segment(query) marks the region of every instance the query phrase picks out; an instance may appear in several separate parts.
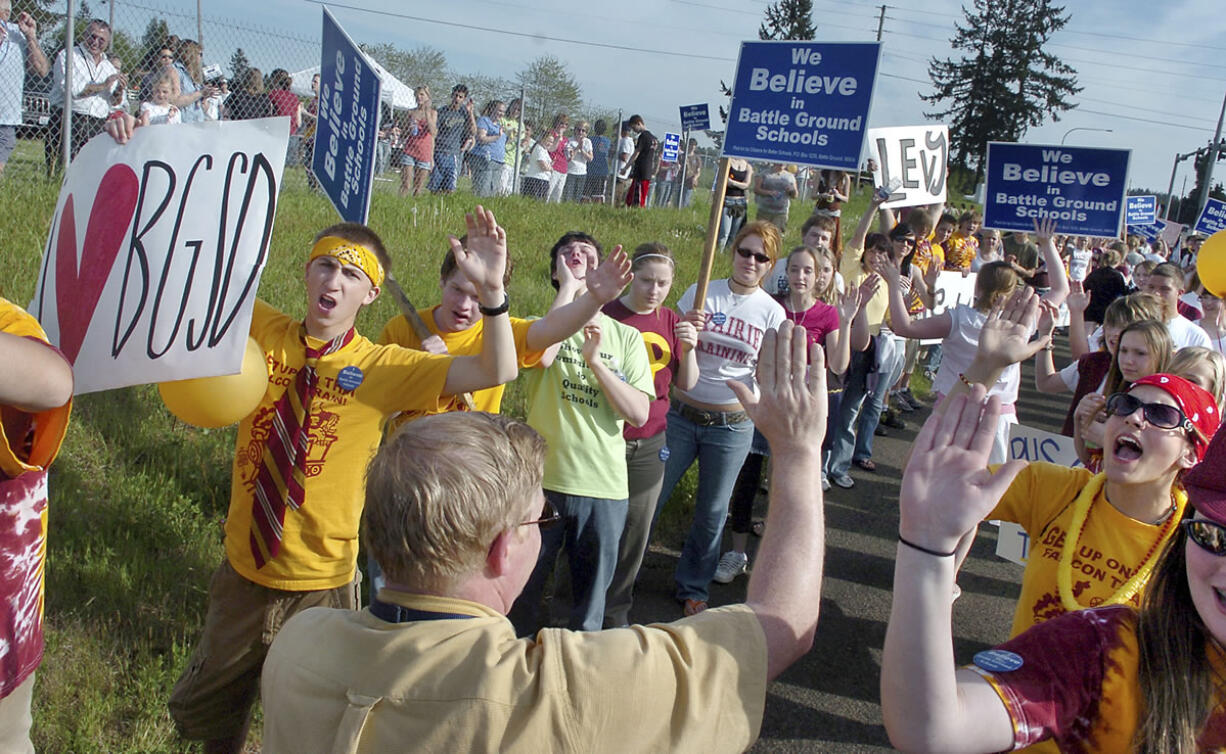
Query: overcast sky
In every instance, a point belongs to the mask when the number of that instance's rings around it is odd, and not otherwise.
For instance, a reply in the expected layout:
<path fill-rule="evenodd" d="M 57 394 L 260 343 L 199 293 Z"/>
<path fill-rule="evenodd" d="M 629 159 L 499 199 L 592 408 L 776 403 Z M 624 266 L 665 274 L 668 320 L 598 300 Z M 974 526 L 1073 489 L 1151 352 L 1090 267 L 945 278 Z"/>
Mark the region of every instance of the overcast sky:
<path fill-rule="evenodd" d="M 762 0 L 623 0 L 617 3 L 566 3 L 555 0 L 348 0 L 328 7 L 358 43 L 390 43 L 408 50 L 424 44 L 443 50 L 453 70 L 511 77 L 541 54 L 555 55 L 568 65 L 589 103 L 642 114 L 653 131 L 679 130 L 678 106 L 703 102 L 723 104 L 718 82 L 732 80 L 740 41 L 755 38 L 767 3 Z M 1221 0 L 1070 2 L 1071 19 L 1065 30 L 1053 36 L 1050 49 L 1075 68 L 1084 90 L 1074 98 L 1080 105 L 1057 122 L 1029 131 L 1023 140 L 1034 143 L 1092 145 L 1132 150 L 1131 185 L 1165 191 L 1175 154 L 1193 151 L 1211 141 L 1226 89 L 1226 23 Z M 920 93 L 929 92 L 927 59 L 949 54 L 954 21 L 961 18 L 961 4 L 955 0 L 894 0 L 885 10 L 882 57 L 869 127 L 925 123 Z M 243 44 L 256 66 L 293 68 L 312 54 L 307 40 L 319 40 L 320 4 L 306 0 L 203 0 L 205 16 L 231 20 L 226 28 L 205 27 L 206 61 L 227 64 L 232 45 Z M 850 0 L 813 0 L 818 41 L 870 41 L 875 38 L 882 5 Z M 194 18 L 170 16 L 172 32 L 194 37 Z M 1180 164 L 1174 190 L 1192 186 L 1190 159 Z M 118 20 L 140 14 L 142 6 L 116 0 Z M 234 27 L 256 26 L 283 34 L 263 39 Z M 1226 163 L 1219 163 L 1214 182 L 1226 181 Z M 94 12 L 107 12 L 104 1 Z"/>

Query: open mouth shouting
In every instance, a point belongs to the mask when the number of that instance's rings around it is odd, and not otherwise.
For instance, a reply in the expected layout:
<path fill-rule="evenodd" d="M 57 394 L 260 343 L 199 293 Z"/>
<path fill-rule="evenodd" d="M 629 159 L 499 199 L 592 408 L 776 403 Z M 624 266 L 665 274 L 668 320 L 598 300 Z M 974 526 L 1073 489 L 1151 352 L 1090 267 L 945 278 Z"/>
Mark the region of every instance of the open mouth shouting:
<path fill-rule="evenodd" d="M 1144 451 L 1139 439 L 1135 435 L 1122 435 L 1117 438 L 1112 449 L 1112 453 L 1115 460 L 1126 463 L 1131 463 L 1139 460 L 1142 456 Z"/>

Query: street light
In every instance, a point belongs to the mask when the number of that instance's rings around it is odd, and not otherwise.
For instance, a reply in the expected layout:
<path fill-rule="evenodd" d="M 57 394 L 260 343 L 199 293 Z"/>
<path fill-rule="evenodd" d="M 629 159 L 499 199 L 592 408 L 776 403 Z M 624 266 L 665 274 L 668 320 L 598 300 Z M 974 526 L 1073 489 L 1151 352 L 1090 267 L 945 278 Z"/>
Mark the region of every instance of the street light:
<path fill-rule="evenodd" d="M 1081 127 L 1073 128 L 1067 131 L 1062 138 L 1061 145 L 1064 145 L 1067 138 L 1071 133 L 1078 131 L 1091 131 L 1098 132 L 1113 133 L 1112 129 Z"/>

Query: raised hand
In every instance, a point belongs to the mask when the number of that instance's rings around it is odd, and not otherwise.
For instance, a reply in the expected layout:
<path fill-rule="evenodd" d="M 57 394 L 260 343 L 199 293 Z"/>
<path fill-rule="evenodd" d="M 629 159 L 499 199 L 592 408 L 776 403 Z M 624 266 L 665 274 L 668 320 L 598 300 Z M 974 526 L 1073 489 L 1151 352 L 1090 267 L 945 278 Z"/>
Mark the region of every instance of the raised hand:
<path fill-rule="evenodd" d="M 589 266 L 585 279 L 588 293 L 603 305 L 617 298 L 633 278 L 630 261 L 621 245 L 617 245 L 599 266 Z M 563 256 L 559 253 L 559 260 L 565 268 Z"/>
<path fill-rule="evenodd" d="M 855 316 L 861 307 L 859 288 L 855 286 L 848 286 L 843 293 L 838 296 L 837 307 L 837 311 L 841 322 L 850 322 Z"/>
<path fill-rule="evenodd" d="M 867 276 L 858 287 L 858 310 L 862 311 L 876 294 L 879 289 L 882 279 L 878 274 L 874 273 Z"/>
<path fill-rule="evenodd" d="M 766 331 L 755 372 L 760 394 L 755 396 L 752 390 L 740 381 L 730 379 L 726 383 L 735 394 L 756 427 L 770 443 L 773 455 L 785 453 L 788 449 L 819 447 L 825 435 L 827 407 L 825 352 L 818 344 L 809 345 L 806 358 L 807 337 L 804 329 L 786 320 L 778 329 Z"/>
<path fill-rule="evenodd" d="M 1034 325 L 1039 306 L 1039 298 L 1030 287 L 1026 287 L 1013 294 L 1001 307 L 997 307 L 990 313 L 981 330 L 975 360 L 990 368 L 999 369 L 1030 358 L 1043 346 L 1042 342 L 1031 343 L 1029 339 Z"/>
<path fill-rule="evenodd" d="M 976 384 L 969 395 L 959 394 L 950 397 L 945 412 L 931 416 L 925 423 L 915 441 L 915 447 L 904 472 L 900 498 L 900 535 L 911 543 L 939 552 L 953 552 L 964 535 L 974 530 L 978 524 L 994 507 L 1025 464 L 1021 461 L 1010 461 L 993 474 L 986 468 L 1000 416 L 1000 398 L 993 397 L 985 401 L 985 388 Z"/>
<path fill-rule="evenodd" d="M 507 260 L 507 249 L 506 232 L 497 222 L 493 213 L 478 205 L 472 213 L 466 214 L 467 248 L 454 236 L 449 237 L 450 242 L 458 267 L 469 281 L 473 283 L 480 292 L 495 294 L 501 299 L 503 292 L 503 281 Z M 502 304 L 501 300 L 496 302 L 482 300 L 486 306 L 495 306 Z"/>
<path fill-rule="evenodd" d="M 874 272 L 892 288 L 900 285 L 901 273 L 899 265 L 888 256 L 890 255 L 879 254 L 873 259 L 872 266 Z"/>
<path fill-rule="evenodd" d="M 602 337 L 602 332 L 599 323 L 591 323 L 583 327 L 584 341 L 581 352 L 588 364 L 594 363 L 599 357 L 599 349 Z"/>
<path fill-rule="evenodd" d="M 1085 312 L 1091 300 L 1091 293 L 1085 290 L 1081 281 L 1069 281 L 1070 291 L 1066 298 L 1065 302 L 1071 312 Z"/>
<path fill-rule="evenodd" d="M 1054 218 L 1048 216 L 1041 218 L 1034 218 L 1033 223 L 1036 237 L 1040 244 L 1050 242 L 1056 230 L 1056 222 Z"/>
<path fill-rule="evenodd" d="M 34 18 L 29 13 L 23 12 L 18 15 L 17 24 L 20 31 L 29 39 L 35 39 L 37 32 L 37 26 Z"/>

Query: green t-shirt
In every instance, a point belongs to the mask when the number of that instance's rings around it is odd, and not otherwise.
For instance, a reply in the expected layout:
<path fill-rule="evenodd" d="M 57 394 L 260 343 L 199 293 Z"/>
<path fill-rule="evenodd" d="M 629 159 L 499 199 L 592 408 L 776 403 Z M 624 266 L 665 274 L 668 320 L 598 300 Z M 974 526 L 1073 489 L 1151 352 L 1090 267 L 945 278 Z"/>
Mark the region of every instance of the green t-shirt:
<path fill-rule="evenodd" d="M 574 495 L 607 499 L 623 499 L 628 497 L 623 421 L 612 408 L 582 355 L 584 337 L 581 331 L 563 341 L 551 367 L 531 369 L 527 375 L 529 411 L 527 422 L 548 441 L 543 486 L 547 490 Z M 625 381 L 650 397 L 654 396 L 652 376 L 644 341 L 637 330 L 600 313 L 598 321 L 602 334 L 600 357 L 606 366 Z"/>

